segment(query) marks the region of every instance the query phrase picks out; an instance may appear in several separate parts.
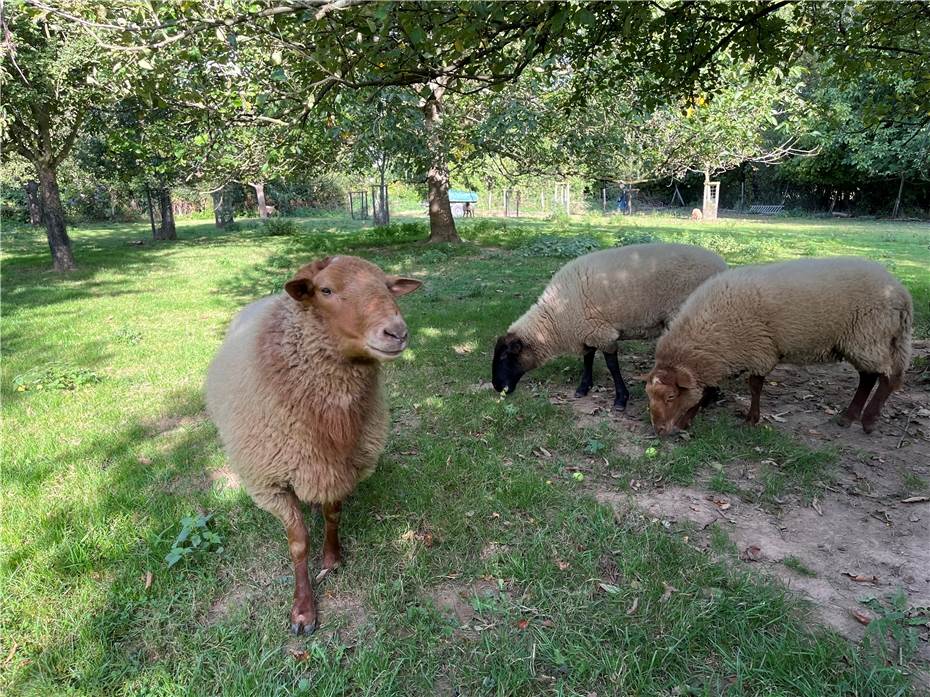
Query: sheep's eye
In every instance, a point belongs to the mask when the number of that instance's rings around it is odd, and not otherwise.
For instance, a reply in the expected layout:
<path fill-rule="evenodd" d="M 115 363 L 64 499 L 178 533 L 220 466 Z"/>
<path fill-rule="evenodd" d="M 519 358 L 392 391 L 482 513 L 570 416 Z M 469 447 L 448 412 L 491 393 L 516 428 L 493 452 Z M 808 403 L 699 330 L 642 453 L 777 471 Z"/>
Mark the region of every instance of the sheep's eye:
<path fill-rule="evenodd" d="M 665 397 L 665 402 L 670 402 L 674 401 L 677 397 L 677 395 L 675 394 L 670 394 Z"/>
<path fill-rule="evenodd" d="M 325 288 L 321 288 L 321 293 L 324 295 L 328 296 L 332 294 L 332 290 L 330 288 L 324 287 Z"/>

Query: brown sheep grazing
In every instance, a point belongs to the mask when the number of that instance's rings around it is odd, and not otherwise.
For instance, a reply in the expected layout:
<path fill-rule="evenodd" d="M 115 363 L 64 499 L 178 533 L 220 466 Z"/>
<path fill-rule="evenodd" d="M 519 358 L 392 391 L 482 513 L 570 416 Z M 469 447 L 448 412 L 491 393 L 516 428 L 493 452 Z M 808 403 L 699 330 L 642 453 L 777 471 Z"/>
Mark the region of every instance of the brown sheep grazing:
<path fill-rule="evenodd" d="M 688 427 L 701 405 L 706 390 L 737 374 L 748 373 L 752 402 L 746 420 L 753 425 L 760 419 L 759 401 L 765 376 L 780 363 L 808 364 L 846 360 L 859 371 L 859 386 L 848 408 L 837 419 L 843 427 L 860 418 L 864 432 L 871 432 L 890 393 L 900 386 L 910 358 L 912 323 L 912 300 L 907 290 L 879 264 L 855 257 L 801 260 L 733 269 L 709 279 L 690 296 L 657 344 L 655 366 L 646 378 L 652 423 L 658 435 L 669 434 Z M 875 383 L 879 386 L 866 407 L 866 403 Z"/>
<path fill-rule="evenodd" d="M 355 256 L 335 256 L 302 267 L 285 286 L 286 292 L 254 302 L 239 312 L 209 369 L 206 384 L 207 408 L 218 429 L 231 466 L 256 504 L 279 518 L 285 524 L 295 577 L 294 603 L 291 612 L 292 632 L 311 634 L 317 626 L 317 610 L 308 572 L 309 538 L 299 502 L 322 504 L 325 527 L 322 568 L 335 569 L 341 558 L 338 531 L 341 504 L 361 480 L 372 474 L 388 435 L 388 412 L 380 391 L 379 363 L 397 358 L 407 347 L 408 331 L 394 298 L 414 291 L 422 284 L 418 281 L 385 274 L 380 268 Z"/>

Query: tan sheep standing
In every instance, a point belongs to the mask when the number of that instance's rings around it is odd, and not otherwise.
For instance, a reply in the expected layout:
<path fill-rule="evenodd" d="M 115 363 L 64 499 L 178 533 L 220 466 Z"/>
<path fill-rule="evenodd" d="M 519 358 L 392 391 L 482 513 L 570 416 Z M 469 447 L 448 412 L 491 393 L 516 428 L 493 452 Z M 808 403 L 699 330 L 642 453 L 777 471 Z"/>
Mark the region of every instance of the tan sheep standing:
<path fill-rule="evenodd" d="M 759 403 L 764 377 L 780 363 L 808 364 L 846 360 L 859 371 L 859 386 L 849 406 L 837 419 L 844 426 L 861 417 L 863 430 L 871 433 L 889 394 L 900 386 L 911 355 L 912 299 L 906 288 L 880 265 L 857 257 L 800 260 L 732 269 L 707 281 L 693 293 L 657 344 L 655 366 L 646 378 L 653 425 L 660 435 L 688 427 L 699 408 L 703 390 L 733 376 L 748 372 L 752 402 L 746 420 L 756 424 L 760 416 Z M 866 407 L 866 402 L 877 380 L 878 388 Z"/>
<path fill-rule="evenodd" d="M 512 392 L 523 374 L 560 355 L 583 354 L 583 375 L 575 396 L 585 396 L 593 385 L 592 370 L 596 350 L 602 351 L 615 385 L 614 408 L 625 409 L 629 393 L 620 373 L 617 355 L 617 342 L 625 340 L 657 337 L 690 293 L 704 281 L 727 268 L 723 259 L 711 251 L 691 245 L 652 243 L 620 247 L 594 252 L 570 261 L 556 273 L 536 303 L 496 341 L 492 366 L 492 383 L 496 391 Z"/>
<path fill-rule="evenodd" d="M 286 292 L 254 302 L 238 314 L 209 369 L 206 384 L 206 402 L 233 468 L 256 504 L 279 518 L 285 524 L 295 575 L 295 591 L 291 617 L 292 632 L 311 634 L 317 626 L 317 610 L 308 573 L 309 537 L 299 503 L 321 503 L 325 525 L 322 567 L 330 570 L 341 562 L 338 530 L 341 502 L 373 471 L 386 442 L 389 416 L 380 389 L 379 363 L 399 356 L 407 346 L 408 331 L 394 298 L 419 288 L 420 281 L 385 275 L 380 268 L 358 257 L 336 256 L 302 267 L 285 286 Z"/>

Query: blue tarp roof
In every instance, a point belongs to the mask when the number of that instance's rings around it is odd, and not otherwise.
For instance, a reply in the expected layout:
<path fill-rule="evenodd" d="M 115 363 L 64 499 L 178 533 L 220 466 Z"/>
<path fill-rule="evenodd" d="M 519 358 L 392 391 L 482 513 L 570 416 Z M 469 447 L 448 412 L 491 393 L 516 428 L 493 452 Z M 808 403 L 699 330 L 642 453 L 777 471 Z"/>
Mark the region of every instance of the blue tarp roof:
<path fill-rule="evenodd" d="M 476 192 L 461 190 L 449 189 L 448 194 L 450 203 L 478 203 L 478 196 Z"/>

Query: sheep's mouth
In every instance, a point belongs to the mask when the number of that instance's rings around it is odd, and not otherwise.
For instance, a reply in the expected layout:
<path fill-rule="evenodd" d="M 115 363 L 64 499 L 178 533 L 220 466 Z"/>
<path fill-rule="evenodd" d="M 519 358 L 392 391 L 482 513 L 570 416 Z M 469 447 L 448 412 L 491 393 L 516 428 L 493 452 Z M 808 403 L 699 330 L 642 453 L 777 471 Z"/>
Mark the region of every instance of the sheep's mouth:
<path fill-rule="evenodd" d="M 394 349 L 388 349 L 375 346 L 371 344 L 367 344 L 367 348 L 376 354 L 392 358 L 399 356 L 407 348 L 406 342 L 398 348 Z"/>

